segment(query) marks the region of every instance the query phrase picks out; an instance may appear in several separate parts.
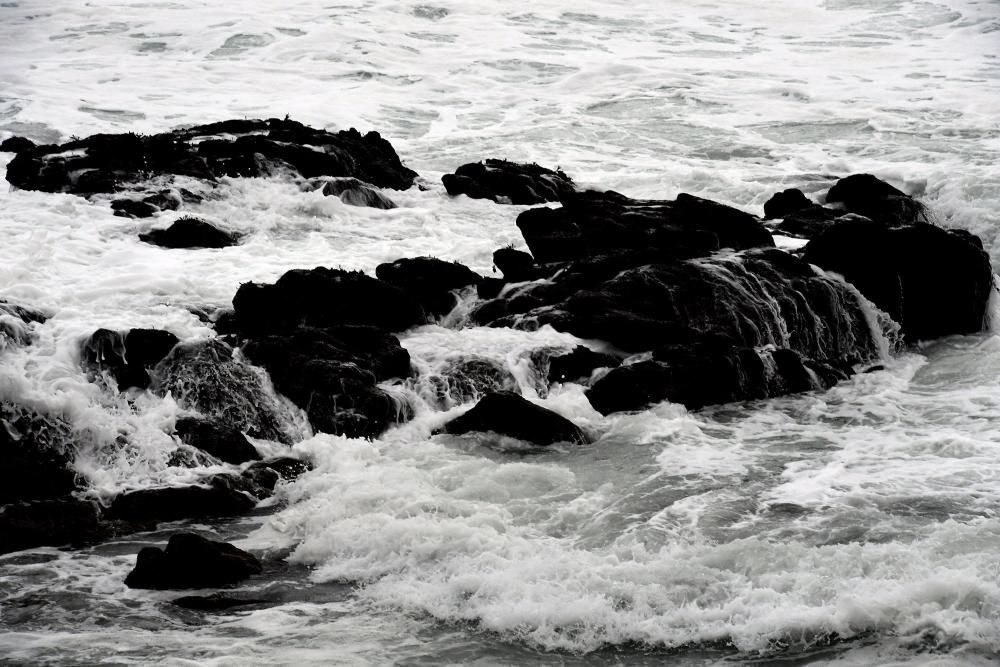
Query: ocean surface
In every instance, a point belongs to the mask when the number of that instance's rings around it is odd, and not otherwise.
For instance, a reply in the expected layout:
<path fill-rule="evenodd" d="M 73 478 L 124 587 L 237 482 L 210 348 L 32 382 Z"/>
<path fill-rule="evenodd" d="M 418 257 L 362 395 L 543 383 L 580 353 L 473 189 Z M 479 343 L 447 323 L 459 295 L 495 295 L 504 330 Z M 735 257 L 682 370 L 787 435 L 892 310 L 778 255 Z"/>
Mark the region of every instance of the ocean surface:
<path fill-rule="evenodd" d="M 273 602 L 222 613 L 191 612 L 168 604 L 179 593 L 130 590 L 122 583 L 140 546 L 162 543 L 177 526 L 79 550 L 39 549 L 0 556 L 0 664 L 328 665 L 995 664 L 1000 654 L 1000 337 L 988 331 L 886 355 L 883 370 L 858 376 L 830 390 L 691 412 L 667 402 L 641 413 L 600 416 L 572 382 L 545 392 L 527 360 L 533 350 L 582 342 L 550 328 L 532 332 L 462 326 L 469 299 L 451 317 L 401 337 L 422 375 L 394 388 L 417 403 L 417 418 L 373 442 L 303 432 L 294 450 L 317 465 L 252 516 L 196 527 L 271 559 L 266 574 L 239 590 Z M 229 180 L 190 212 L 247 236 L 243 245 L 222 250 L 170 251 L 138 242 L 137 235 L 180 214 L 136 221 L 113 216 L 105 200 L 0 188 L 0 297 L 51 311 L 34 345 L 0 355 L 0 396 L 64 415 L 82 432 L 76 469 L 88 481 L 86 496 L 106 501 L 122 490 L 188 482 L 210 470 L 167 467 L 177 403 L 145 394 L 128 401 L 87 382 L 79 365 L 79 341 L 98 328 L 166 328 L 184 339 L 215 335 L 193 312 L 227 307 L 241 282 L 274 280 L 289 269 L 329 266 L 366 270 L 403 256 L 435 255 L 491 276 L 493 249 L 524 246 L 513 220 L 525 208 L 447 196 L 439 177 L 464 163 L 494 157 L 561 167 L 581 184 L 654 199 L 692 192 L 757 214 L 773 192 L 796 186 L 815 198 L 848 173 L 873 173 L 925 201 L 938 224 L 979 233 L 997 266 L 1000 255 L 1000 5 L 994 0 L 660 1 L 408 2 L 5 0 L 0 4 L 0 139 L 15 133 L 46 143 L 99 132 L 151 132 L 230 118 L 285 117 L 328 129 L 379 130 L 422 178 L 422 186 L 390 195 L 400 206 L 391 212 L 352 207 L 278 178 Z M 431 431 L 466 407 L 432 408 L 424 385 L 441 366 L 464 354 L 493 358 L 510 368 L 525 395 L 572 419 L 596 437 L 593 445 L 524 451 L 487 437 L 430 436 Z M 259 441 L 262 452 L 281 453 L 283 445 Z"/>

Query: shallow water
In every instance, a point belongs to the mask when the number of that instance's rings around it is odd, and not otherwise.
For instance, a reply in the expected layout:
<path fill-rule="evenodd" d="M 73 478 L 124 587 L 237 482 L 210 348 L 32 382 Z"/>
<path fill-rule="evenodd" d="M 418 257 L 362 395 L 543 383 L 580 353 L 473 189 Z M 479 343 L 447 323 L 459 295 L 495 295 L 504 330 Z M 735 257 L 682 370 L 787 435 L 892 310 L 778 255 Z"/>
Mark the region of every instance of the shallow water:
<path fill-rule="evenodd" d="M 522 208 L 446 196 L 438 177 L 465 162 L 496 156 L 563 168 L 580 183 L 658 199 L 689 191 L 757 213 L 774 190 L 797 186 L 815 198 L 847 172 L 873 172 L 926 201 L 940 224 L 969 228 L 998 256 L 1000 227 L 998 11 L 995 2 L 842 1 L 769 3 L 537 2 L 518 8 L 467 1 L 313 3 L 153 2 L 0 3 L 0 139 L 14 132 L 44 142 L 108 131 L 148 132 L 233 117 L 285 116 L 327 128 L 379 129 L 428 188 L 388 193 L 400 207 L 389 212 L 355 208 L 279 179 L 229 180 L 187 211 L 247 235 L 243 245 L 223 250 L 169 251 L 139 243 L 135 236 L 180 214 L 143 221 L 115 218 L 105 202 L 36 192 L 0 191 L 0 296 L 51 312 L 31 348 L 7 350 L 0 360 L 0 397 L 49 408 L 85 430 L 77 466 L 101 500 L 130 487 L 189 481 L 197 471 L 166 467 L 176 403 L 142 394 L 130 404 L 87 382 L 78 366 L 78 342 L 96 328 L 159 327 L 185 338 L 213 335 L 199 315 L 227 306 L 242 281 L 272 281 L 289 269 L 323 265 L 365 270 L 398 257 L 431 254 L 491 274 L 491 251 L 506 244 L 524 247 L 513 221 Z M 201 528 L 272 557 L 271 570 L 239 591 L 268 601 L 222 613 L 193 612 L 167 604 L 177 594 L 127 590 L 122 582 L 140 546 L 162 542 L 169 530 L 78 551 L 43 549 L 0 557 L 0 661 L 15 664 L 709 664 L 724 663 L 986 664 L 1000 652 L 1000 425 L 1000 339 L 988 333 L 942 341 L 887 359 L 885 370 L 862 375 L 825 392 L 690 413 L 675 404 L 605 419 L 572 383 L 540 396 L 527 359 L 534 348 L 576 346 L 577 338 L 554 331 L 456 330 L 461 316 L 407 333 L 403 342 L 426 377 L 459 350 L 503 363 L 526 393 L 582 425 L 596 440 L 586 447 L 526 451 L 495 438 L 430 436 L 451 414 L 420 403 L 417 418 L 373 443 L 319 435 L 294 446 L 320 464 L 256 517 Z M 122 434 L 130 447 L 108 446 Z"/>

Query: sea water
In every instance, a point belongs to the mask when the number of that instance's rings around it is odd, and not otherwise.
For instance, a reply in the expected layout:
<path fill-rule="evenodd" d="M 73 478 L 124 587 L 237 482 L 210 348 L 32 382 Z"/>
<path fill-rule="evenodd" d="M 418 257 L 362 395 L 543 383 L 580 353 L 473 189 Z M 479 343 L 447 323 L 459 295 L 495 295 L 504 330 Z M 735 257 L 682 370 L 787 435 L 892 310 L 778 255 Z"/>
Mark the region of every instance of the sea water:
<path fill-rule="evenodd" d="M 564 665 L 615 664 L 988 664 L 1000 651 L 1000 338 L 987 332 L 891 353 L 886 341 L 884 370 L 857 376 L 827 391 L 690 412 L 668 402 L 634 414 L 599 415 L 573 382 L 547 389 L 528 360 L 536 349 L 600 345 L 548 328 L 533 332 L 467 327 L 460 311 L 400 337 L 421 376 L 390 388 L 416 403 L 416 419 L 371 442 L 302 431 L 294 450 L 317 466 L 250 517 L 194 526 L 266 557 L 268 569 L 238 592 L 269 601 L 221 613 L 190 611 L 168 604 L 179 593 L 130 590 L 122 584 L 141 545 L 161 544 L 176 526 L 80 550 L 36 549 L 0 557 L 0 664 Z M 281 178 L 227 180 L 187 211 L 246 237 L 240 246 L 221 250 L 170 251 L 138 242 L 137 235 L 180 215 L 137 221 L 113 216 L 105 199 L 2 189 L 0 193 L 0 297 L 49 312 L 34 344 L 0 355 L 0 397 L 63 415 L 81 431 L 76 469 L 88 480 L 85 495 L 104 502 L 126 489 L 192 482 L 199 475 L 233 469 L 168 467 L 177 402 L 148 395 L 115 396 L 87 380 L 79 366 L 79 342 L 97 328 L 163 327 L 186 339 L 214 335 L 203 315 L 228 306 L 241 282 L 274 280 L 289 269 L 331 266 L 367 271 L 402 256 L 435 255 L 491 276 L 493 249 L 524 246 L 513 220 L 525 208 L 447 196 L 439 177 L 465 162 L 495 157 L 561 167 L 583 186 L 613 189 L 634 197 L 671 198 L 685 191 L 759 213 L 771 193 L 792 186 L 819 200 L 837 176 L 874 173 L 927 203 L 937 223 L 979 233 L 995 262 L 1000 258 L 1000 7 L 993 1 L 840 0 L 712 1 L 359 2 L 13 0 L 0 3 L 0 138 L 16 133 L 46 143 L 99 132 L 152 132 L 223 119 L 285 116 L 327 129 L 379 130 L 421 178 L 417 188 L 389 194 L 400 207 L 390 211 L 355 208 Z M 469 406 L 432 404 L 419 383 L 463 355 L 489 359 L 507 369 L 524 395 L 578 422 L 595 442 L 540 451 L 489 436 L 431 436 L 434 429 Z M 263 453 L 282 454 L 284 446 L 258 440 Z"/>

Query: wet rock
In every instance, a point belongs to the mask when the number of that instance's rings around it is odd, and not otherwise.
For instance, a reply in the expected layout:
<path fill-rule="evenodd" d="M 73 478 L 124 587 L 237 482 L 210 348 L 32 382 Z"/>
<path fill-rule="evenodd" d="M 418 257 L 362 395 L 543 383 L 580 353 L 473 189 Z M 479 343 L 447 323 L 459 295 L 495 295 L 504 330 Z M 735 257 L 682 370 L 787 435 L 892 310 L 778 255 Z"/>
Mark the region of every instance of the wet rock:
<path fill-rule="evenodd" d="M 473 432 L 493 432 L 544 446 L 559 442 L 582 444 L 590 442 L 585 433 L 568 419 L 533 403 L 512 392 L 495 392 L 486 395 L 471 410 L 444 425 L 440 432 L 457 435 Z"/>
<path fill-rule="evenodd" d="M 140 187 L 157 177 L 183 176 L 211 181 L 223 176 L 253 177 L 288 171 L 310 178 L 324 176 L 353 177 L 380 187 L 403 189 L 410 187 L 416 174 L 402 165 L 392 146 L 375 131 L 363 135 L 354 129 L 334 133 L 309 127 L 288 119 L 226 121 L 147 136 L 132 134 L 99 134 L 60 145 L 42 146 L 21 150 L 8 166 L 7 180 L 18 188 L 89 195 L 93 188 L 79 186 L 80 175 L 96 170 L 102 173 L 101 180 L 114 183 L 116 189 Z M 150 202 L 148 208 L 159 208 Z"/>
<path fill-rule="evenodd" d="M 832 209 L 816 205 L 811 205 L 792 212 L 788 213 L 776 228 L 777 232 L 794 237 L 810 239 L 833 225 L 836 221 L 851 218 L 866 219 L 852 214 L 846 214 L 840 210 Z"/>
<path fill-rule="evenodd" d="M 217 423 L 228 425 L 252 436 L 290 444 L 294 434 L 288 430 L 293 420 L 291 413 L 271 391 L 265 374 L 236 356 L 232 347 L 217 338 L 180 343 L 153 369 L 150 390 L 159 395 L 169 392 L 181 406 L 199 413 Z"/>
<path fill-rule="evenodd" d="M 139 239 L 144 242 L 172 249 L 201 248 L 222 248 L 237 245 L 239 241 L 239 236 L 219 229 L 207 222 L 194 218 L 185 217 L 177 220 L 166 229 L 152 230 L 147 233 L 139 234 Z"/>
<path fill-rule="evenodd" d="M 479 399 L 492 392 L 516 390 L 517 385 L 516 380 L 505 366 L 493 360 L 480 357 L 458 359 L 432 378 L 437 403 L 445 408 L 449 408 Z"/>
<path fill-rule="evenodd" d="M 293 329 L 300 326 L 320 328 L 351 324 L 376 326 L 388 331 L 401 331 L 425 321 L 426 315 L 418 302 L 397 286 L 370 277 L 362 273 L 321 267 L 310 270 L 293 270 L 286 273 L 273 284 L 243 283 L 233 299 L 237 325 L 245 335 L 257 335 Z"/>
<path fill-rule="evenodd" d="M 244 474 L 254 474 L 258 470 L 269 470 L 275 472 L 283 481 L 293 481 L 306 472 L 313 469 L 312 465 L 307 461 L 300 459 L 289 457 L 279 457 L 254 463 L 249 466 Z"/>
<path fill-rule="evenodd" d="M 169 540 L 164 551 L 155 547 L 144 547 L 138 554 L 135 567 L 124 580 L 129 588 L 154 589 L 159 590 L 193 588 L 214 588 L 232 585 L 262 572 L 262 565 L 255 556 L 228 543 L 210 540 L 193 533 L 176 533 Z"/>
<path fill-rule="evenodd" d="M 257 450 L 239 430 L 230 425 L 196 417 L 182 417 L 176 421 L 176 431 L 182 442 L 227 463 L 238 464 L 248 461 L 257 461 L 262 458 Z"/>
<path fill-rule="evenodd" d="M 327 196 L 337 196 L 346 204 L 354 206 L 367 207 L 385 210 L 396 208 L 396 203 L 368 184 L 353 178 L 345 178 L 327 181 L 322 188 L 323 194 Z"/>
<path fill-rule="evenodd" d="M 565 195 L 576 191 L 572 180 L 560 170 L 553 171 L 534 164 L 522 164 L 496 159 L 489 159 L 484 162 L 464 164 L 453 174 L 446 174 L 441 179 L 448 193 L 453 196 L 463 194 L 475 199 L 489 199 L 499 203 L 526 205 L 558 201 Z"/>
<path fill-rule="evenodd" d="M 583 346 L 577 346 L 570 353 L 549 357 L 547 374 L 549 383 L 589 380 L 594 371 L 599 368 L 615 368 L 621 363 L 619 358 L 609 354 L 599 353 Z"/>
<path fill-rule="evenodd" d="M 47 318 L 46 314 L 38 310 L 10 303 L 0 298 L 0 352 L 11 345 L 22 346 L 30 344 L 33 338 L 34 325 L 45 322 Z"/>
<path fill-rule="evenodd" d="M 810 241 L 804 251 L 804 259 L 826 270 L 840 273 L 862 293 L 901 325 L 904 336 L 910 341 L 927 340 L 949 335 L 974 333 L 982 330 L 992 283 L 992 268 L 980 240 L 967 232 L 945 230 L 928 224 L 888 230 L 880 223 L 858 219 L 839 222 Z"/>
<path fill-rule="evenodd" d="M 889 184 L 870 174 L 855 174 L 839 180 L 828 192 L 825 200 L 829 203 L 841 203 L 847 211 L 866 217 L 885 226 L 907 226 L 927 221 L 925 207 L 921 203 Z"/>
<path fill-rule="evenodd" d="M 538 208 L 525 211 L 518 216 L 517 224 L 536 261 L 543 263 L 566 261 L 608 253 L 617 250 L 657 250 L 665 259 L 703 256 L 721 248 L 741 249 L 774 246 L 773 239 L 757 218 L 749 214 L 715 202 L 684 194 L 671 201 L 631 199 L 615 192 L 589 191 L 563 196 L 561 209 Z"/>
<path fill-rule="evenodd" d="M 99 523 L 99 511 L 94 503 L 68 498 L 17 503 L 0 508 L 0 554 L 43 546 L 57 546 L 99 541 L 110 536 L 110 531 Z"/>
<path fill-rule="evenodd" d="M 151 204 L 144 201 L 129 199 L 119 199 L 111 202 L 111 207 L 115 216 L 134 218 L 147 218 L 156 214 L 160 210 Z M 82 189 L 88 194 L 95 191 L 92 184 L 88 182 L 86 186 L 77 189 Z"/>
<path fill-rule="evenodd" d="M 506 282 L 519 282 L 535 280 L 545 276 L 547 272 L 538 267 L 531 254 L 509 247 L 496 250 L 493 254 L 493 262 L 496 268 L 500 270 Z"/>
<path fill-rule="evenodd" d="M 17 153 L 35 148 L 36 144 L 32 141 L 24 137 L 14 136 L 6 139 L 0 143 L 0 152 L 10 152 Z"/>
<path fill-rule="evenodd" d="M 417 301 L 427 314 L 444 315 L 451 311 L 457 304 L 456 290 L 472 285 L 477 285 L 482 277 L 458 262 L 450 262 L 431 257 L 401 258 L 391 263 L 384 263 L 377 266 L 376 275 L 378 279 L 397 287 Z"/>
<path fill-rule="evenodd" d="M 812 201 L 808 199 L 802 191 L 798 189 L 787 189 L 772 196 L 764 205 L 765 219 L 784 218 L 787 214 L 815 205 Z"/>
<path fill-rule="evenodd" d="M 198 596 L 185 596 L 172 600 L 170 604 L 186 609 L 211 612 L 225 611 L 231 609 L 248 606 L 274 605 L 279 603 L 275 601 L 255 598 L 238 597 L 231 595 L 217 593 L 212 595 Z"/>
<path fill-rule="evenodd" d="M 6 402 L 0 402 L 0 468 L 3 472 L 3 482 L 0 486 L 0 505 L 24 500 L 47 499 L 66 496 L 77 488 L 76 476 L 71 467 L 74 449 L 74 435 L 69 425 L 56 417 L 42 414 L 26 407 Z"/>
<path fill-rule="evenodd" d="M 205 486 L 159 487 L 128 492 L 116 497 L 107 511 L 108 517 L 121 520 L 162 522 L 189 519 L 241 515 L 253 509 L 259 499 L 246 491 L 250 484 L 250 480 L 240 481 L 238 477 L 227 475 L 216 475 L 208 480 Z"/>
<path fill-rule="evenodd" d="M 146 388 L 150 386 L 151 380 L 148 371 L 163 359 L 178 342 L 178 337 L 167 331 L 147 329 L 133 329 L 124 334 L 106 329 L 98 329 L 81 345 L 81 359 L 83 367 L 93 373 L 108 372 L 115 380 L 120 390 L 124 390 L 130 387 Z"/>

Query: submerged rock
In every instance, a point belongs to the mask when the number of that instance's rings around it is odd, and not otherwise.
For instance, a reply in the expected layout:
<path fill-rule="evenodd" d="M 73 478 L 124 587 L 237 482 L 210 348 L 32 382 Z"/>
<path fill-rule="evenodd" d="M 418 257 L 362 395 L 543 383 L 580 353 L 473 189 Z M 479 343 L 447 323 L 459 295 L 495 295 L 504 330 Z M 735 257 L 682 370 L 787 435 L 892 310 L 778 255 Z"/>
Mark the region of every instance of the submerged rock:
<path fill-rule="evenodd" d="M 587 444 L 589 440 L 585 433 L 569 420 L 549 410 L 535 404 L 512 392 L 503 391 L 488 394 L 466 413 L 444 425 L 440 432 L 457 435 L 473 432 L 493 432 L 544 446 L 560 442 Z"/>
<path fill-rule="evenodd" d="M 430 377 L 429 382 L 433 389 L 433 401 L 446 409 L 479 399 L 488 394 L 494 392 L 515 390 L 517 386 L 515 378 L 503 364 L 484 357 L 467 357 L 453 361 L 437 374 Z"/>
<path fill-rule="evenodd" d="M 32 343 L 34 328 L 36 324 L 44 323 L 48 318 L 42 311 L 11 303 L 0 299 L 0 352 L 12 345 L 23 346 Z"/>
<path fill-rule="evenodd" d="M 200 450 L 224 462 L 238 464 L 248 461 L 258 461 L 262 458 L 254 445 L 237 429 L 230 425 L 196 417 L 183 417 L 177 420 L 175 427 L 177 434 L 183 443 Z"/>
<path fill-rule="evenodd" d="M 534 164 L 522 164 L 496 159 L 489 159 L 484 162 L 466 164 L 459 167 L 454 174 L 446 174 L 441 179 L 448 193 L 453 196 L 463 194 L 475 199 L 489 199 L 498 203 L 526 205 L 559 201 L 563 196 L 576 191 L 572 180 L 560 170 L 553 171 Z"/>
<path fill-rule="evenodd" d="M 154 589 L 214 588 L 232 585 L 262 572 L 262 565 L 255 556 L 228 543 L 209 540 L 195 533 L 175 533 L 169 540 L 164 551 L 155 547 L 144 547 L 137 556 L 135 567 L 124 580 L 129 588 Z"/>
<path fill-rule="evenodd" d="M 166 229 L 152 230 L 147 233 L 139 234 L 139 239 L 144 242 L 172 249 L 203 248 L 223 248 L 237 245 L 239 241 L 238 235 L 223 231 L 204 221 L 194 218 L 185 217 L 177 220 Z"/>
<path fill-rule="evenodd" d="M 344 203 L 349 205 L 387 210 L 396 208 L 396 204 L 390 199 L 370 185 L 355 178 L 342 178 L 327 180 L 322 187 L 323 194 L 327 196 L 336 196 Z"/>

